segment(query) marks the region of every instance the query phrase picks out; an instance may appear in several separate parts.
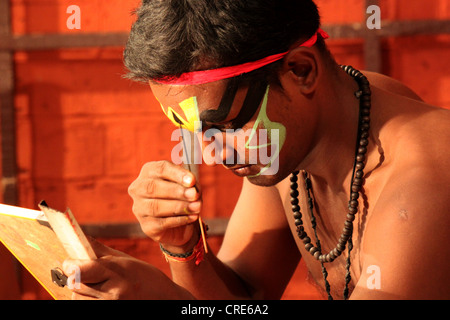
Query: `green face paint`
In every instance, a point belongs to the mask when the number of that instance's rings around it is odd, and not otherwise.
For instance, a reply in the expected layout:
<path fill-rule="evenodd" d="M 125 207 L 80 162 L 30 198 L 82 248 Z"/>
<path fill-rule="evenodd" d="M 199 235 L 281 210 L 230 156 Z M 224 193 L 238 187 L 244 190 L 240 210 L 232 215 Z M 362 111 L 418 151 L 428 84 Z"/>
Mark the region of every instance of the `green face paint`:
<path fill-rule="evenodd" d="M 267 108 L 268 96 L 270 87 L 268 84 L 261 106 L 259 113 L 256 120 L 249 138 L 245 146 L 248 149 L 259 149 L 261 148 L 275 145 L 276 149 L 275 153 L 271 157 L 269 162 L 257 175 L 249 176 L 250 177 L 255 177 L 263 174 L 272 166 L 273 162 L 277 159 L 284 144 L 286 137 L 286 128 L 283 124 L 276 122 L 270 120 L 267 115 Z M 264 129 L 267 129 L 268 137 L 274 137 L 272 130 L 277 130 L 278 134 L 278 143 L 272 141 L 269 143 L 261 145 L 252 146 L 248 145 L 257 132 L 259 125 Z"/>

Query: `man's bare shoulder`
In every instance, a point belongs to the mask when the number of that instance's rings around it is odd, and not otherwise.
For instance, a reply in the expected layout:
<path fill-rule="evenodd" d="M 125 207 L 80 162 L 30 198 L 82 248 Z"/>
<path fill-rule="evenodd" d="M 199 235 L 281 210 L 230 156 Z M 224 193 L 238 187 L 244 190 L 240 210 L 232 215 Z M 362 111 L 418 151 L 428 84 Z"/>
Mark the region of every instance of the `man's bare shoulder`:
<path fill-rule="evenodd" d="M 450 236 L 448 229 L 450 222 L 450 196 L 448 187 L 450 183 L 450 173 L 429 166 L 425 163 L 417 163 L 417 167 L 406 167 L 391 174 L 372 209 L 370 215 L 367 220 L 363 238 L 362 251 L 364 270 L 375 265 L 381 273 L 381 286 L 379 290 L 367 290 L 368 275 L 363 274 L 358 284 L 360 297 L 372 298 L 379 297 L 383 299 L 446 299 L 450 298 L 448 290 L 450 286 L 450 279 L 447 274 L 450 267 Z"/>
<path fill-rule="evenodd" d="M 422 99 L 410 88 L 401 82 L 388 76 L 378 73 L 367 71 L 362 72 L 367 76 L 371 84 L 382 89 L 414 100 L 422 101 Z"/>

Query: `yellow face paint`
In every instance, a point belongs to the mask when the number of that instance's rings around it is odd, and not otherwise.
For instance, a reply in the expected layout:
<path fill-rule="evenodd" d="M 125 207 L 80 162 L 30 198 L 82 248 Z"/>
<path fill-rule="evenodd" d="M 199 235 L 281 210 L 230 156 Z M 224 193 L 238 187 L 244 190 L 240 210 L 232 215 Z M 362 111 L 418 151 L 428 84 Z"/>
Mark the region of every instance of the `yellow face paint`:
<path fill-rule="evenodd" d="M 269 86 L 267 86 L 266 92 L 263 99 L 260 110 L 248 141 L 245 146 L 246 148 L 251 149 L 258 149 L 272 145 L 276 147 L 276 150 L 272 157 L 270 161 L 256 176 L 258 176 L 262 174 L 271 167 L 273 163 L 277 158 L 284 144 L 286 137 L 286 128 L 283 124 L 276 122 L 270 120 L 267 115 L 267 106 L 269 90 Z M 272 138 L 272 130 L 276 130 L 278 134 L 278 141 L 272 141 L 266 144 L 253 146 L 249 145 L 261 124 L 264 129 L 267 129 L 268 136 Z"/>
<path fill-rule="evenodd" d="M 188 130 L 192 132 L 196 132 L 200 123 L 198 108 L 197 100 L 195 96 L 194 96 L 180 102 L 179 105 L 185 116 L 185 118 L 178 113 L 171 107 L 168 107 L 167 112 L 164 107 L 160 102 L 160 104 L 162 109 L 164 113 L 177 127 L 181 127 Z"/>

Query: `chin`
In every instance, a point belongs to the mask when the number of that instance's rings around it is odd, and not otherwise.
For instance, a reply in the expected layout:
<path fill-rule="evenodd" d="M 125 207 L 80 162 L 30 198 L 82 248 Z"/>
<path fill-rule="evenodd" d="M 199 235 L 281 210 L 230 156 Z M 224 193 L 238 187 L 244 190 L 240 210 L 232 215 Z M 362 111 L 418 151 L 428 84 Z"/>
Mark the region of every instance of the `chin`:
<path fill-rule="evenodd" d="M 267 187 L 276 185 L 287 177 L 287 175 L 283 175 L 278 172 L 278 173 L 271 175 L 266 175 L 248 176 L 246 177 L 250 183 L 260 186 L 265 186 Z"/>

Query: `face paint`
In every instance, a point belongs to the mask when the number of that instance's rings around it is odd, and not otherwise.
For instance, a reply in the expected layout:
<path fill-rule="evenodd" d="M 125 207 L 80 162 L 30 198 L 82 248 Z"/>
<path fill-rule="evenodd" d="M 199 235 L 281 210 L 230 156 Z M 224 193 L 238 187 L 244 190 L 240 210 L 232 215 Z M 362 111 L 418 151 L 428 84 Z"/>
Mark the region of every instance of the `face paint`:
<path fill-rule="evenodd" d="M 219 123 L 225 120 L 229 114 L 236 94 L 238 89 L 237 81 L 235 79 L 231 79 L 228 83 L 227 87 L 224 93 L 218 108 L 215 110 L 206 110 L 201 113 L 200 116 L 201 121 L 205 122 L 214 123 Z"/>
<path fill-rule="evenodd" d="M 278 171 L 277 163 L 279 154 L 286 138 L 286 127 L 280 123 L 272 121 L 267 117 L 267 110 L 268 96 L 270 88 L 265 82 L 260 82 L 250 86 L 245 97 L 243 105 L 236 118 L 230 121 L 233 127 L 237 126 L 242 127 L 252 119 L 260 105 L 261 107 L 254 124 L 245 143 L 244 148 L 250 150 L 259 150 L 260 158 L 260 164 L 267 164 L 259 173 L 251 177 L 273 174 L 273 170 L 267 171 L 271 168 Z M 180 102 L 179 106 L 183 112 L 185 117 L 176 112 L 172 107 L 168 107 L 167 112 L 160 102 L 163 111 L 176 127 L 186 129 L 193 132 L 198 132 L 202 131 L 202 122 L 208 122 L 212 119 L 221 121 L 225 120 L 229 113 L 237 90 L 236 85 L 229 85 L 223 96 L 218 109 L 214 110 L 204 110 L 199 118 L 197 98 L 194 96 Z M 270 138 L 270 142 L 266 140 L 267 143 L 262 143 L 255 145 L 250 144 L 253 139 L 258 137 L 260 142 L 265 132 Z M 263 148 L 273 147 L 269 160 L 263 160 Z"/>
<path fill-rule="evenodd" d="M 275 146 L 277 151 L 272 155 L 268 164 L 257 174 L 249 177 L 254 177 L 258 176 L 262 174 L 267 174 L 266 171 L 274 164 L 274 160 L 278 161 L 278 157 L 283 146 L 286 138 L 286 127 L 280 123 L 271 121 L 267 115 L 267 105 L 269 89 L 269 85 L 268 84 L 261 106 L 261 108 L 254 125 L 250 136 L 245 146 L 248 149 L 260 149 L 264 147 Z M 274 136 L 278 136 L 278 141 L 272 141 L 266 144 L 253 146 L 249 145 L 252 140 L 256 134 L 259 126 L 262 126 L 263 129 L 267 129 L 268 136 L 272 137 Z M 276 132 L 272 132 L 272 130 L 276 130 Z"/>
<path fill-rule="evenodd" d="M 162 104 L 160 103 L 162 109 L 164 113 L 177 127 L 181 127 L 190 131 L 194 132 L 198 132 L 198 124 L 200 124 L 199 119 L 198 110 L 198 106 L 196 97 L 194 96 L 180 102 L 179 105 L 183 112 L 184 112 L 185 118 L 184 118 L 170 107 L 168 107 L 167 112 Z"/>

